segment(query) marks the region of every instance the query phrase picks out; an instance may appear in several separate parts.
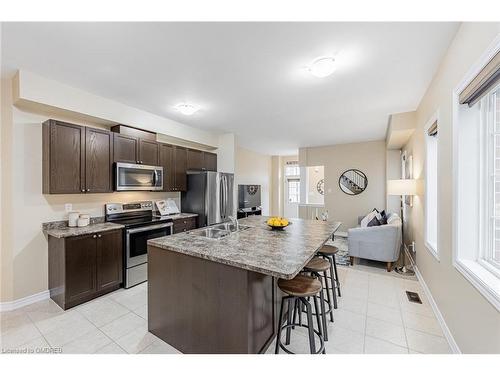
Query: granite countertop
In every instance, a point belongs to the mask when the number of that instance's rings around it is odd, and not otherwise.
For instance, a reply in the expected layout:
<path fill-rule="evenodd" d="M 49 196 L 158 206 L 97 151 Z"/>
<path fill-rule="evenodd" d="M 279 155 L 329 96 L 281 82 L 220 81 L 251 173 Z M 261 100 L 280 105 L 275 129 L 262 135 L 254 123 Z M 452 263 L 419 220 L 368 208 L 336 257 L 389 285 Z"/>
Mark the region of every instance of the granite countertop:
<path fill-rule="evenodd" d="M 44 229 L 44 232 L 48 235 L 58 238 L 62 238 L 96 233 L 124 228 L 123 225 L 107 222 L 91 223 L 90 225 L 83 227 L 71 227 L 65 226 L 55 227 Z"/>
<path fill-rule="evenodd" d="M 148 241 L 148 245 L 244 269 L 285 279 L 290 279 L 297 275 L 307 263 L 340 226 L 341 222 L 327 222 L 314 220 L 292 219 L 292 224 L 282 231 L 271 230 L 265 223 L 268 218 L 260 215 L 238 220 L 239 224 L 251 227 L 220 239 L 214 239 L 198 236 L 191 234 L 203 229 L 153 239 Z"/>
<path fill-rule="evenodd" d="M 191 213 L 180 213 L 178 214 L 166 215 L 165 217 L 171 218 L 173 220 L 177 220 L 186 218 L 197 217 L 198 215 L 199 214 Z"/>

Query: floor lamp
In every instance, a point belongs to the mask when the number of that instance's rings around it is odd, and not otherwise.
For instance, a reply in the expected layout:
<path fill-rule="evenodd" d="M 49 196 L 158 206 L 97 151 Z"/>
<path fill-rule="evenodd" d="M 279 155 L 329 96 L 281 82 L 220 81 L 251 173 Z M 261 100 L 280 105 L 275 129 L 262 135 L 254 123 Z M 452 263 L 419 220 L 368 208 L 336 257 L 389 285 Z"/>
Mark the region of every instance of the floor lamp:
<path fill-rule="evenodd" d="M 387 180 L 387 195 L 404 196 L 409 196 L 409 206 L 412 207 L 413 205 L 413 196 L 417 194 L 418 185 L 418 181 L 414 179 L 400 179 L 396 180 Z M 402 223 L 401 232 L 402 251 L 399 253 L 402 254 L 402 266 L 395 268 L 395 271 L 401 274 L 408 276 L 415 275 L 411 264 L 407 265 L 405 263 L 405 255 L 406 251 L 404 239 L 404 229 L 403 206 L 404 202 L 402 197 L 400 205 Z"/>

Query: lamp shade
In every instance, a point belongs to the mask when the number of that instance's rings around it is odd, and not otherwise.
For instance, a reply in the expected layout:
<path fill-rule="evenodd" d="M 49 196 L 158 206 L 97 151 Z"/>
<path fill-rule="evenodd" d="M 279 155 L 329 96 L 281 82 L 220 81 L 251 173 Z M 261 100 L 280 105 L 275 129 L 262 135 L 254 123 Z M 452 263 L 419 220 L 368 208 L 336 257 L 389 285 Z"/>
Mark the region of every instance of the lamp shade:
<path fill-rule="evenodd" d="M 396 180 L 387 180 L 387 195 L 406 195 L 410 196 L 418 194 L 418 180 L 412 179 L 400 179 Z"/>

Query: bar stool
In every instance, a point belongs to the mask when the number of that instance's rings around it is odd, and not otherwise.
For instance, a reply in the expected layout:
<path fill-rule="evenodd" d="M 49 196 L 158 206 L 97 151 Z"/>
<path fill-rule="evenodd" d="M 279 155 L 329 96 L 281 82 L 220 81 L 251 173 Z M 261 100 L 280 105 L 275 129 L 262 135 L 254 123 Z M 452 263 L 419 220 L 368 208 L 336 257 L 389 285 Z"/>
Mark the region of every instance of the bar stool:
<path fill-rule="evenodd" d="M 290 280 L 278 279 L 278 286 L 282 292 L 288 296 L 282 297 L 276 340 L 275 354 L 278 354 L 280 347 L 288 354 L 296 354 L 284 347 L 290 344 L 291 328 L 298 326 L 304 327 L 308 329 L 309 342 L 311 354 L 325 353 L 323 337 L 321 333 L 321 324 L 318 314 L 317 317 L 318 330 L 314 330 L 314 326 L 311 303 L 306 299 L 312 296 L 315 306 L 317 312 L 318 310 L 318 299 L 317 295 L 322 291 L 322 286 L 320 281 L 315 278 L 299 274 L 294 278 Z M 292 322 L 292 314 L 297 305 L 297 300 L 305 306 L 307 314 L 307 324 Z M 281 341 L 281 334 L 283 329 L 286 329 L 286 338 L 285 345 Z M 284 309 L 285 303 L 288 303 L 287 316 L 287 322 L 283 324 L 285 314 Z M 320 348 L 316 351 L 315 335 L 319 338 L 320 344 Z M 324 311 L 324 305 L 322 310 Z"/>
<path fill-rule="evenodd" d="M 339 280 L 335 256 L 338 252 L 338 248 L 335 246 L 329 245 L 325 245 L 319 250 L 318 255 L 319 255 L 326 259 L 330 262 L 330 273 L 331 287 L 327 286 L 327 290 L 328 296 L 330 288 L 332 291 L 334 308 L 337 309 L 338 305 L 337 304 L 337 291 L 340 298 L 341 296 L 340 282 Z M 333 319 L 333 317 L 330 318 Z"/>
<path fill-rule="evenodd" d="M 330 262 L 324 258 L 318 257 L 313 257 L 307 264 L 302 271 L 312 273 L 317 279 L 321 281 L 322 276 L 324 281 L 327 294 L 327 300 L 328 308 L 326 311 L 322 309 L 323 332 L 324 340 L 328 342 L 327 322 L 326 316 L 330 313 L 330 318 L 333 323 L 333 308 L 329 292 L 327 271 L 330 269 Z M 323 304 L 325 303 L 323 287 L 320 293 L 320 303 Z M 315 315 L 319 314 L 319 310 L 315 310 Z M 299 306 L 299 311 L 303 311 L 302 310 Z M 294 323 L 295 321 L 295 312 L 294 314 Z"/>

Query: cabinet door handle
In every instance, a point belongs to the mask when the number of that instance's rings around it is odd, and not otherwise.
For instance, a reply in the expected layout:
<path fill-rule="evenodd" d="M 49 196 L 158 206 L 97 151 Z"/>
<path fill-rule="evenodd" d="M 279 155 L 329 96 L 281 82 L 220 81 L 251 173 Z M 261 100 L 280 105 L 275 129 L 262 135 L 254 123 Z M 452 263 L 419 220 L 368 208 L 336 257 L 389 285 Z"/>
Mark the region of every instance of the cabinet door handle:
<path fill-rule="evenodd" d="M 98 238 L 101 238 L 103 236 L 100 234 L 99 233 Z"/>
<path fill-rule="evenodd" d="M 85 192 L 85 189 L 81 189 L 81 192 Z"/>
<path fill-rule="evenodd" d="M 97 235 L 93 235 L 93 238 L 97 238 Z"/>
<path fill-rule="evenodd" d="M 90 192 L 90 189 L 85 190 L 88 192 Z"/>

